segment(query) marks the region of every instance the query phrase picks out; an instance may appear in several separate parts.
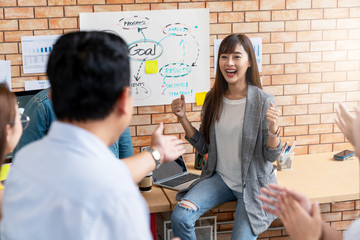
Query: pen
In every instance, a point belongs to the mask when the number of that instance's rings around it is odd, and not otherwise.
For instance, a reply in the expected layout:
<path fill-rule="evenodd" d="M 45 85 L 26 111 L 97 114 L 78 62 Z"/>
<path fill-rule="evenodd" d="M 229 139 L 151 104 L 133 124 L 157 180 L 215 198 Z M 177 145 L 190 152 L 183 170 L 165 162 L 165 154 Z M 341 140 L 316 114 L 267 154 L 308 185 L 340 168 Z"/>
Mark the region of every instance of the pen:
<path fill-rule="evenodd" d="M 289 143 L 288 141 L 287 141 L 284 146 L 280 155 L 281 157 L 283 155 Z"/>
<path fill-rule="evenodd" d="M 294 149 L 296 145 L 296 141 L 294 141 L 289 151 L 290 152 L 292 152 Z"/>

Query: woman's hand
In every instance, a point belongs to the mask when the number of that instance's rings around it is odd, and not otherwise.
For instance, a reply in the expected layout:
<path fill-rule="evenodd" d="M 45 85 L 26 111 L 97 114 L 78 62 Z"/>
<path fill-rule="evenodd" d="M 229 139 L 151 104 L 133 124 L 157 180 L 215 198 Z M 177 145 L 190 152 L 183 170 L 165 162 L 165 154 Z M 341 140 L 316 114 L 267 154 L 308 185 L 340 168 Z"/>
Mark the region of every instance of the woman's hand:
<path fill-rule="evenodd" d="M 275 134 L 279 127 L 278 121 L 281 114 L 280 110 L 276 108 L 272 102 L 270 102 L 270 106 L 266 113 L 266 118 L 268 122 L 268 129 L 271 133 Z"/>
<path fill-rule="evenodd" d="M 172 101 L 171 106 L 172 111 L 177 117 L 181 119 L 182 118 L 186 115 L 186 107 L 185 98 L 183 94 L 182 93 L 181 98 L 178 98 Z"/>
<path fill-rule="evenodd" d="M 336 107 L 336 112 L 337 118 L 336 116 L 335 121 L 338 126 L 347 139 L 348 139 L 353 146 L 355 146 L 354 131 L 353 125 L 355 118 L 345 107 L 342 103 L 339 103 L 337 109 Z"/>

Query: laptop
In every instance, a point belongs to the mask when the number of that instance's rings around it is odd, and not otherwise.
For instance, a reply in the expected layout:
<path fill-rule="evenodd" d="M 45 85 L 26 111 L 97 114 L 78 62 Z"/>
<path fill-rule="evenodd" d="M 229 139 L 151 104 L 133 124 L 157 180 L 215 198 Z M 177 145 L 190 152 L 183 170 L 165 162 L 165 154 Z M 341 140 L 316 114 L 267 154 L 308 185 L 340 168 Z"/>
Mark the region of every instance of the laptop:
<path fill-rule="evenodd" d="M 161 164 L 158 168 L 153 171 L 153 180 L 154 184 L 171 189 L 176 190 L 182 190 L 190 186 L 195 180 L 199 179 L 200 175 L 191 173 L 187 171 L 187 166 L 186 168 L 185 161 L 181 155 L 179 158 L 172 162 Z"/>

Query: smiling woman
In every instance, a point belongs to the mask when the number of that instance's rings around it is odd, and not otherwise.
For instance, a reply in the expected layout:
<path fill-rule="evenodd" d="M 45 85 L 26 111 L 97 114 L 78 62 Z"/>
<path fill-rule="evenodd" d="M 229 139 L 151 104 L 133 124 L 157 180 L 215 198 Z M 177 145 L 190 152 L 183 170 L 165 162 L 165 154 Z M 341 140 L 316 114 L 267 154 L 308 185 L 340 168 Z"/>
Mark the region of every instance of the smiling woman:
<path fill-rule="evenodd" d="M 202 112 L 201 126 L 199 130 L 194 128 L 186 116 L 185 93 L 171 103 L 173 113 L 177 116 L 185 131 L 186 138 L 199 153 L 203 155 L 208 153 L 208 159 L 203 169 L 200 180 L 191 185 L 188 189 L 179 192 L 176 200 L 180 200 L 171 217 L 171 221 L 174 234 L 182 239 L 196 239 L 194 227 L 195 221 L 204 213 L 210 209 L 222 203 L 233 200 L 237 201 L 232 239 L 256 239 L 258 234 L 266 230 L 275 216 L 265 214 L 261 207 L 261 203 L 257 198 L 261 186 L 276 182 L 272 164 L 278 157 L 281 151 L 278 122 L 280 112 L 275 106 L 274 96 L 262 91 L 256 59 L 252 45 L 248 37 L 242 34 L 233 34 L 226 37 L 220 45 L 214 86 L 206 96 Z"/>

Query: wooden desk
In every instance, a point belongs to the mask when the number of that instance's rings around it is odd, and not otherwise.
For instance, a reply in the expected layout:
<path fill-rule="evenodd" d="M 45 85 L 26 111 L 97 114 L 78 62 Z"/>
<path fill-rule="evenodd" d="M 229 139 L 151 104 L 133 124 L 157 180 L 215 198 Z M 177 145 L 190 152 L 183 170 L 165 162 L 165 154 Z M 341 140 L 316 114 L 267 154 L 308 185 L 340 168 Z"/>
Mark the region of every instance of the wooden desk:
<path fill-rule="evenodd" d="M 304 194 L 309 197 L 312 201 L 317 201 L 320 203 L 325 203 L 360 199 L 359 188 L 359 162 L 357 158 L 353 157 L 344 161 L 333 160 L 332 158 L 335 152 L 331 152 L 329 153 L 323 153 L 307 155 L 295 155 L 293 165 L 291 170 L 277 171 L 277 177 L 279 185 L 288 187 Z M 171 209 L 174 209 L 177 204 L 175 197 L 178 191 L 163 188 L 164 191 L 170 202 Z M 230 202 L 221 205 L 216 208 L 227 209 L 234 208 L 236 202 Z M 187 164 L 187 165 L 190 172 L 199 173 L 201 172 L 193 168 L 193 163 Z"/>
<path fill-rule="evenodd" d="M 149 192 L 141 192 L 142 195 L 146 201 L 148 205 L 150 213 L 165 212 L 167 212 L 171 210 L 169 201 L 160 187 L 153 185 L 151 191 Z"/>

